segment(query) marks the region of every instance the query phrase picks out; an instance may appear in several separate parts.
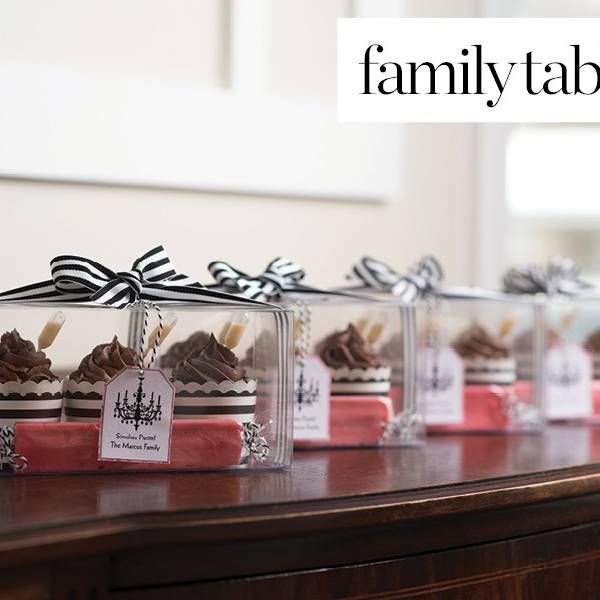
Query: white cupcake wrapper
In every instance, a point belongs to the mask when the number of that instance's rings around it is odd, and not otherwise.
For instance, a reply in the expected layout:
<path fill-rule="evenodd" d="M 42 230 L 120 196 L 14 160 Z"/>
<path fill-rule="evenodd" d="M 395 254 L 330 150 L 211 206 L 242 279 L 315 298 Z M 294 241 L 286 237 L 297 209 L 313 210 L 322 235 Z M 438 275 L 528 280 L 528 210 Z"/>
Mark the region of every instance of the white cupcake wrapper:
<path fill-rule="evenodd" d="M 52 382 L 8 382 L 0 385 L 0 426 L 13 425 L 17 422 L 27 421 L 46 422 L 60 422 L 63 401 L 62 394 L 62 384 L 59 380 Z"/>
<path fill-rule="evenodd" d="M 224 395 L 222 396 L 241 394 L 255 394 L 256 390 L 256 380 L 251 379 L 233 382 L 227 381 L 219 383 L 214 382 L 198 383 L 186 383 L 176 380 L 174 382 L 176 396 L 180 394 L 199 395 Z"/>
<path fill-rule="evenodd" d="M 478 359 L 463 359 L 465 378 L 465 385 L 476 385 L 483 384 L 510 385 L 514 383 L 516 379 L 516 362 L 514 358 L 498 359 Z"/>
<path fill-rule="evenodd" d="M 343 383 L 337 382 L 331 384 L 331 396 L 387 396 L 390 390 L 390 381 L 384 382 L 347 382 Z"/>
<path fill-rule="evenodd" d="M 104 381 L 94 383 L 86 382 L 75 382 L 67 378 L 64 383 L 64 389 L 65 419 L 69 422 L 99 422 L 101 416 L 101 412 L 105 387 Z"/>
<path fill-rule="evenodd" d="M 600 379 L 600 355 L 596 354 L 592 354 L 593 377 L 594 381 Z"/>
<path fill-rule="evenodd" d="M 256 380 L 243 380 L 236 382 L 224 382 L 220 383 L 210 382 L 203 384 L 174 381 L 175 391 L 174 419 L 209 419 L 222 418 L 231 419 L 241 423 L 253 421 L 256 407 Z"/>
<path fill-rule="evenodd" d="M 62 397 L 62 382 L 58 380 L 50 382 L 49 381 L 35 382 L 29 381 L 20 383 L 18 382 L 7 382 L 0 385 L 0 399 L 9 396 L 17 395 L 22 397 L 31 396 L 41 396 L 46 394 L 50 394 L 58 397 Z"/>
<path fill-rule="evenodd" d="M 350 369 L 345 367 L 337 369 L 330 369 L 331 375 L 331 393 L 333 396 L 370 395 L 385 396 L 389 393 L 390 385 L 391 367 L 386 367 L 359 369 Z"/>
<path fill-rule="evenodd" d="M 90 396 L 98 396 L 103 397 L 106 383 L 103 381 L 92 383 L 86 381 L 80 382 L 75 382 L 68 378 L 64 381 L 64 390 L 65 396 L 71 396 L 75 395 L 79 397 Z"/>

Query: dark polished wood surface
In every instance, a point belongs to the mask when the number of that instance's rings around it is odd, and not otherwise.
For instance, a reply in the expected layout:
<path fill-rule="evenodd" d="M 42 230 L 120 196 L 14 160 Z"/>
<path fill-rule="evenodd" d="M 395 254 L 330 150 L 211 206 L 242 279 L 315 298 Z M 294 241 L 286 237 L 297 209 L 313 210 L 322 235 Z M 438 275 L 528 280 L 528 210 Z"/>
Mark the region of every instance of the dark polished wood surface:
<path fill-rule="evenodd" d="M 293 470 L 281 471 L 204 473 L 43 476 L 4 476 L 0 484 L 0 568 L 4 570 L 0 598 L 54 598 L 74 600 L 98 598 L 201 598 L 480 598 L 560 598 L 553 577 L 572 583 L 572 587 L 600 583 L 600 428 L 552 427 L 540 436 L 447 436 L 430 438 L 424 448 L 314 451 L 296 452 Z"/>

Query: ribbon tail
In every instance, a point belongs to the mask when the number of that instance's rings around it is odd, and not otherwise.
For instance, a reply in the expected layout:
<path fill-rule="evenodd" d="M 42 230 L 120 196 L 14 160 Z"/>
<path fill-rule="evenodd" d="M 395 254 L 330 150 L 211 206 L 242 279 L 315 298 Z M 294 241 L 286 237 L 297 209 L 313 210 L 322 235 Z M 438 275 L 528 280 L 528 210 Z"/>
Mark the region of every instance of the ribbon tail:
<path fill-rule="evenodd" d="M 365 301 L 373 303 L 380 300 L 372 296 L 362 293 L 357 293 L 353 290 L 356 289 L 362 291 L 369 289 L 364 287 L 356 288 L 339 288 L 328 290 L 319 288 L 315 288 L 297 283 L 293 288 L 285 289 L 284 292 L 292 296 L 295 294 L 311 294 L 323 296 L 345 297 L 352 299 Z"/>
<path fill-rule="evenodd" d="M 132 270 L 139 270 L 147 281 L 156 282 L 177 276 L 170 259 L 161 244 L 145 253 L 133 263 Z"/>
<path fill-rule="evenodd" d="M 198 285 L 190 286 L 185 286 L 173 285 L 171 281 L 168 285 L 154 284 L 148 284 L 144 286 L 141 295 L 141 299 L 152 301 L 199 302 L 209 304 L 213 303 L 234 305 L 247 304 L 263 306 L 272 308 L 277 306 L 271 304 L 232 294 L 218 289 L 219 286 L 202 286 Z"/>
<path fill-rule="evenodd" d="M 52 279 L 5 291 L 0 293 L 0 303 L 23 302 L 76 302 L 89 297 L 89 293 L 81 292 L 64 293 L 58 290 Z"/>
<path fill-rule="evenodd" d="M 490 290 L 478 287 L 446 286 L 441 286 L 433 289 L 432 294 L 437 297 L 448 299 L 476 299 L 487 300 L 510 301 L 514 302 L 514 296 L 498 290 Z"/>

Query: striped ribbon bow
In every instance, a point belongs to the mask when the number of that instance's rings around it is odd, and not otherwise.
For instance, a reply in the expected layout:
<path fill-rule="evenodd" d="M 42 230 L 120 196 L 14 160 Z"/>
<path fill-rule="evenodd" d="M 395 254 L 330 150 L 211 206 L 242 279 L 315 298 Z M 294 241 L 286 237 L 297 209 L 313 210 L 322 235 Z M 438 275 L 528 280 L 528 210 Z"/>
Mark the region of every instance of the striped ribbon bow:
<path fill-rule="evenodd" d="M 65 255 L 55 257 L 50 263 L 52 279 L 0 293 L 0 302 L 91 302 L 116 308 L 123 308 L 140 300 L 155 301 L 176 301 L 206 303 L 236 304 L 252 301 L 205 287 L 187 276 L 176 273 L 168 256 L 162 246 L 158 246 L 136 260 L 129 271 L 116 272 L 93 260 L 79 256 Z"/>
<path fill-rule="evenodd" d="M 316 289 L 300 284 L 306 275 L 304 269 L 294 262 L 284 258 L 276 258 L 268 264 L 264 272 L 257 276 L 251 276 L 235 268 L 226 262 L 218 261 L 211 262 L 208 266 L 209 271 L 219 286 L 252 300 L 267 300 L 277 299 L 287 292 L 320 292 Z"/>
<path fill-rule="evenodd" d="M 444 274 L 440 263 L 432 256 L 425 256 L 409 270 L 407 274 L 401 275 L 389 266 L 382 262 L 369 257 L 364 257 L 356 264 L 352 268 L 349 278 L 359 280 L 366 286 L 377 290 L 390 292 L 405 302 L 411 302 L 435 291 L 443 280 Z"/>
<path fill-rule="evenodd" d="M 550 260 L 546 266 L 538 265 L 530 265 L 520 268 L 513 267 L 507 271 L 503 278 L 504 290 L 509 293 L 520 294 L 532 294 L 541 293 L 551 295 L 560 294 L 572 296 L 594 287 L 590 284 L 580 279 L 580 270 L 577 264 L 572 259 L 557 257 Z"/>

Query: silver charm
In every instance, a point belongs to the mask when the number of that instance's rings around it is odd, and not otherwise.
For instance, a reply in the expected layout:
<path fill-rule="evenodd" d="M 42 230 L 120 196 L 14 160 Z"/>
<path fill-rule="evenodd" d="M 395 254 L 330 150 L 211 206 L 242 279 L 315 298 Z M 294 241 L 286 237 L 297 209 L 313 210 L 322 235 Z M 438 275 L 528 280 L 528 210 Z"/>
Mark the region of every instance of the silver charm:
<path fill-rule="evenodd" d="M 253 457 L 262 462 L 266 459 L 270 452 L 270 448 L 266 438 L 262 436 L 264 425 L 251 421 L 252 422 L 243 423 L 242 427 L 243 443 L 243 449 L 247 455 Z"/>
<path fill-rule="evenodd" d="M 0 464 L 9 464 L 14 471 L 26 470 L 28 463 L 27 457 L 14 452 L 15 442 L 15 437 L 14 428 L 9 426 L 2 426 L 0 429 Z"/>

